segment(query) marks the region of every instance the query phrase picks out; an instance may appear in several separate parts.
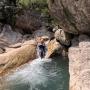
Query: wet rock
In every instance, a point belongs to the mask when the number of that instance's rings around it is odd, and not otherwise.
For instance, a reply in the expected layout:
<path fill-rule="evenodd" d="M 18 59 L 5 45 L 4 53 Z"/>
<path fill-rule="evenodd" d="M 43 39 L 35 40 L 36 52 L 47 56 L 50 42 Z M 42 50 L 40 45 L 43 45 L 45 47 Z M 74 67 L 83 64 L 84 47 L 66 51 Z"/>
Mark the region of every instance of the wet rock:
<path fill-rule="evenodd" d="M 70 34 L 69 34 L 65 32 L 63 31 L 65 30 L 59 29 L 57 31 L 56 29 L 55 36 L 56 40 L 58 40 L 59 41 L 61 45 L 68 46 L 70 46 L 71 42 L 70 44 Z"/>
<path fill-rule="evenodd" d="M 49 58 L 50 57 L 54 54 L 62 54 L 63 48 L 60 44 L 60 43 L 56 41 L 56 39 L 49 41 L 47 45 L 47 52 L 45 58 Z"/>
<path fill-rule="evenodd" d="M 10 73 L 10 70 L 13 70 L 11 69 L 16 68 L 23 64 L 25 64 L 27 62 L 31 61 L 36 58 L 36 44 L 35 40 L 31 40 L 26 42 L 25 42 L 21 47 L 8 52 L 3 54 L 0 54 L 0 65 L 4 65 L 1 67 L 0 68 L 0 74 L 5 73 L 7 73 L 8 70 Z"/>
<path fill-rule="evenodd" d="M 90 34 L 90 1 L 88 0 L 82 0 L 84 1 L 80 0 L 48 0 L 49 6 L 50 11 L 52 15 L 53 16 L 57 19 L 59 24 L 61 28 L 67 32 L 75 34 L 81 33 L 79 34 L 84 33 Z"/>
<path fill-rule="evenodd" d="M 89 37 L 85 35 L 80 35 L 78 39 L 78 37 L 73 39 L 72 41 L 72 45 L 69 49 L 69 54 L 68 52 L 69 60 L 69 65 L 70 79 L 70 90 L 89 90 L 90 88 L 90 37 Z"/>

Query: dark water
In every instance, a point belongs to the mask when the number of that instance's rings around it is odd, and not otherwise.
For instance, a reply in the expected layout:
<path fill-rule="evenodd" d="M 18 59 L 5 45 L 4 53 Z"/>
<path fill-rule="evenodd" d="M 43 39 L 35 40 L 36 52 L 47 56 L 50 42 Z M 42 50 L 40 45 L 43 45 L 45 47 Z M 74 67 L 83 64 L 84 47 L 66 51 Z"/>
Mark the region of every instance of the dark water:
<path fill-rule="evenodd" d="M 52 59 L 47 60 L 43 59 L 43 60 L 38 59 L 33 61 L 31 64 L 27 64 L 24 68 L 16 71 L 13 75 L 9 75 L 6 79 L 7 85 L 6 89 L 9 90 L 69 90 L 69 79 L 68 64 L 68 60 L 62 58 L 58 56 Z"/>

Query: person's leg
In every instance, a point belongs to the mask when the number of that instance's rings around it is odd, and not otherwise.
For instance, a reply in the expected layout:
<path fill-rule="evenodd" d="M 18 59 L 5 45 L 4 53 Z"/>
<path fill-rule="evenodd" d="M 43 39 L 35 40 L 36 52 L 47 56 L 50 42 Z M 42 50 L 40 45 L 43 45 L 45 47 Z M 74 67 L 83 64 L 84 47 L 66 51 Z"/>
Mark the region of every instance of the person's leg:
<path fill-rule="evenodd" d="M 43 58 L 44 56 L 43 57 L 43 53 L 42 51 L 40 57 Z"/>

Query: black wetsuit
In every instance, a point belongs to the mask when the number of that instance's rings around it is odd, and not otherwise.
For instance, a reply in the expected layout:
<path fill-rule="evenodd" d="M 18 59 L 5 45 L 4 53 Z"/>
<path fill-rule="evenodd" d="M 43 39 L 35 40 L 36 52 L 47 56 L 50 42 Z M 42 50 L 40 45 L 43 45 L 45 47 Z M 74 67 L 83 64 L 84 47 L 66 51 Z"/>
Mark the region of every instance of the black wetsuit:
<path fill-rule="evenodd" d="M 44 58 L 46 50 L 46 46 L 41 44 L 39 45 L 38 46 L 38 51 L 39 49 L 38 53 L 39 51 L 39 56 L 42 58 Z"/>

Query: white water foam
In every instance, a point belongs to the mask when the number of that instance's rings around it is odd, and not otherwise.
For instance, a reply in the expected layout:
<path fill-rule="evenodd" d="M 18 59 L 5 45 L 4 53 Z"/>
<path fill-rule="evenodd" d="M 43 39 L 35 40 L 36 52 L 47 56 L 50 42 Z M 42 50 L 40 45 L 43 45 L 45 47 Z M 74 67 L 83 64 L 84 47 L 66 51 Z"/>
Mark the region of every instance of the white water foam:
<path fill-rule="evenodd" d="M 68 88 L 69 83 L 68 85 L 69 80 L 68 65 L 67 61 L 66 63 L 67 60 L 64 60 L 60 57 L 56 57 L 52 59 L 39 59 L 41 58 L 36 59 L 29 63 L 25 65 L 24 65 L 20 68 L 16 70 L 13 74 L 7 76 L 2 80 L 6 80 L 3 82 L 4 84 L 5 89 L 0 89 L 1 90 L 70 90 L 68 89 L 69 87 Z M 6 86 L 5 84 L 6 82 Z"/>
<path fill-rule="evenodd" d="M 44 85 L 42 86 L 46 87 L 46 82 L 48 82 L 48 74 L 46 75 L 47 72 L 46 71 L 43 66 L 44 63 L 48 63 L 52 61 L 51 59 L 43 59 L 37 58 L 39 59 L 33 60 L 29 65 L 28 63 L 26 67 L 25 65 L 25 68 L 21 70 L 17 70 L 14 74 L 8 77 L 7 80 L 9 83 L 11 87 L 12 84 L 12 86 L 16 84 L 16 85 L 28 83 L 30 86 L 30 90 L 31 90 L 37 86 L 38 85 Z M 55 73 L 51 73 L 54 75 L 54 74 L 57 75 Z M 37 88 L 36 90 L 38 90 Z"/>

